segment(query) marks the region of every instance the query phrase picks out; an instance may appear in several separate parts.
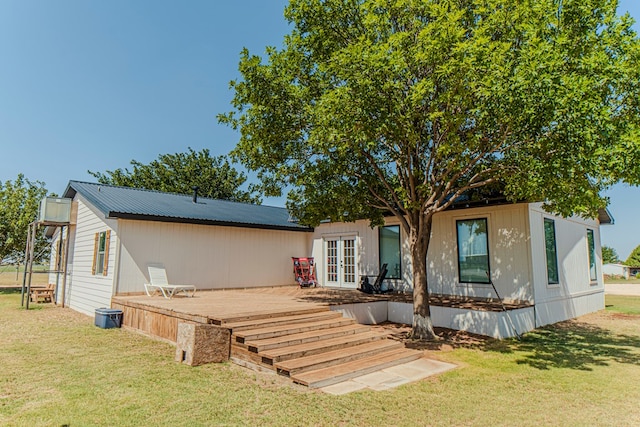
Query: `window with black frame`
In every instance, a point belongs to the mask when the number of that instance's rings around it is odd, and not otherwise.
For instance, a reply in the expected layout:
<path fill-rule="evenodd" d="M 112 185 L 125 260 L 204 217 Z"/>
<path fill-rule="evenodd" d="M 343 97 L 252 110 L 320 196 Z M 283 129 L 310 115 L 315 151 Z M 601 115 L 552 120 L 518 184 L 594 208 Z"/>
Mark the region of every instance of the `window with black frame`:
<path fill-rule="evenodd" d="M 460 283 L 489 283 L 490 273 L 487 228 L 487 218 L 482 218 L 478 219 L 456 220 L 458 252 L 458 263 L 459 279 Z"/>
<path fill-rule="evenodd" d="M 379 228 L 379 258 L 380 266 L 387 264 L 388 273 L 386 277 L 390 279 L 401 279 L 401 252 L 400 229 L 400 225 L 391 225 L 389 226 L 384 226 Z"/>
<path fill-rule="evenodd" d="M 548 284 L 554 285 L 555 284 L 559 284 L 559 277 L 557 257 L 556 237 L 555 230 L 555 223 L 552 219 L 546 218 L 544 220 L 545 248 L 547 268 Z"/>
<path fill-rule="evenodd" d="M 590 281 L 593 282 L 597 281 L 596 259 L 594 231 L 588 228 L 587 233 L 588 252 L 589 258 L 589 269 Z"/>

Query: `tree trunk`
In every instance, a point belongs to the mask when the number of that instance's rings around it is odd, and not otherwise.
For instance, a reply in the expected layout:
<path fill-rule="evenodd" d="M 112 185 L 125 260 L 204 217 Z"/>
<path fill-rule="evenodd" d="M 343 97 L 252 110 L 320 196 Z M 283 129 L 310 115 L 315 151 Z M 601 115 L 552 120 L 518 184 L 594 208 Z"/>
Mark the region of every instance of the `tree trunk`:
<path fill-rule="evenodd" d="M 410 232 L 410 246 L 412 261 L 413 289 L 413 320 L 411 338 L 419 340 L 433 340 L 438 338 L 434 331 L 430 314 L 429 299 L 429 295 L 427 283 L 427 260 L 426 260 L 431 233 L 432 217 L 430 214 L 428 217 L 420 219 L 412 224 Z"/>

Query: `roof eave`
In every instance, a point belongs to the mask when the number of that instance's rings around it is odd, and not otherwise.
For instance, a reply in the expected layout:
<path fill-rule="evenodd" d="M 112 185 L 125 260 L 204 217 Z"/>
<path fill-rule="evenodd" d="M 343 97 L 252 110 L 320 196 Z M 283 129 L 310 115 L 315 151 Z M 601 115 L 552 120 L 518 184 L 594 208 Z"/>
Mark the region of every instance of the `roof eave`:
<path fill-rule="evenodd" d="M 606 207 L 604 208 L 600 208 L 598 211 L 598 219 L 601 225 L 602 224 L 606 224 L 613 225 L 615 224 L 615 220 L 612 215 L 610 211 Z"/>
<path fill-rule="evenodd" d="M 204 225 L 211 225 L 244 228 L 302 232 L 313 232 L 314 228 L 298 226 L 290 226 L 270 224 L 244 223 L 225 221 L 190 218 L 186 218 L 159 216 L 111 211 L 107 213 L 107 218 L 148 221 L 191 224 Z"/>

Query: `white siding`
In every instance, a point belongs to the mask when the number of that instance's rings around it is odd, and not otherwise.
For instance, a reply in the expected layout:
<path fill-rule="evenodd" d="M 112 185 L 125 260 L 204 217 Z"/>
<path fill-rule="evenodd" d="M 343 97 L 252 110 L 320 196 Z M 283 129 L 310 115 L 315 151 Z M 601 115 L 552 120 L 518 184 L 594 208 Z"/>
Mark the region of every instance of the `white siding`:
<path fill-rule="evenodd" d="M 93 316 L 96 308 L 105 307 L 110 307 L 111 299 L 113 292 L 113 282 L 116 263 L 117 233 L 116 224 L 114 220 L 105 219 L 103 214 L 96 210 L 79 195 L 75 199 L 78 203 L 78 214 L 77 225 L 71 227 L 71 231 L 68 264 L 68 276 L 65 303 L 74 310 Z M 107 276 L 92 274 L 92 268 L 94 251 L 95 233 L 107 231 L 111 230 L 108 259 L 108 272 Z"/>
<path fill-rule="evenodd" d="M 334 238 L 340 236 L 355 236 L 356 242 L 356 256 L 357 272 L 356 283 L 359 283 L 361 275 L 377 275 L 379 270 L 378 241 L 378 233 L 377 228 L 372 229 L 367 221 L 361 221 L 346 223 L 329 223 L 321 224 L 315 228 L 312 238 L 312 255 L 317 267 L 317 278 L 320 284 L 324 285 L 326 281 L 324 240 L 328 238 Z"/>
<path fill-rule="evenodd" d="M 576 317 L 583 314 L 604 308 L 604 287 L 602 276 L 601 249 L 599 223 L 595 220 L 584 219 L 575 217 L 566 219 L 548 214 L 542 209 L 541 204 L 529 204 L 531 242 L 536 311 L 536 325 L 540 326 Z M 545 217 L 555 220 L 556 239 L 559 274 L 559 285 L 548 285 L 543 221 Z M 591 283 L 589 275 L 589 260 L 587 234 L 588 229 L 593 230 L 596 253 L 597 280 Z"/>
<path fill-rule="evenodd" d="M 499 339 L 514 337 L 534 329 L 534 308 L 530 307 L 514 310 L 508 312 L 480 311 L 468 310 L 450 307 L 431 306 L 431 317 L 434 326 L 467 331 L 473 333 L 489 336 Z M 397 323 L 411 324 L 413 319 L 413 306 L 409 303 L 396 302 L 388 301 L 388 320 Z"/>
<path fill-rule="evenodd" d="M 461 284 L 458 277 L 456 220 L 464 219 L 487 218 L 491 274 L 493 282 L 502 298 L 517 300 L 533 300 L 529 241 L 526 204 L 516 204 L 498 206 L 453 210 L 440 213 L 434 216 L 431 241 L 427 259 L 428 264 L 428 284 L 430 292 L 437 294 L 484 297 L 496 297 L 490 284 Z M 379 270 L 378 228 L 369 228 L 369 222 L 364 220 L 351 223 L 334 223 L 322 224 L 315 229 L 313 241 L 313 256 L 317 259 L 319 281 L 324 284 L 324 263 L 323 240 L 328 237 L 353 234 L 358 235 L 359 266 L 359 274 L 377 275 Z M 401 231 L 402 280 L 386 280 L 396 289 L 407 291 L 412 290 L 411 256 L 407 235 Z M 396 218 L 387 218 L 387 225 L 399 224 Z"/>
<path fill-rule="evenodd" d="M 445 211 L 435 215 L 433 223 L 432 234 L 428 256 L 428 282 L 430 291 L 437 294 L 479 297 L 496 297 L 491 284 L 459 283 L 456 220 L 486 218 L 488 231 L 489 262 L 491 278 L 501 298 L 524 301 L 533 299 L 532 280 L 530 272 L 530 255 L 526 204 L 511 204 L 506 205 Z"/>
<path fill-rule="evenodd" d="M 193 284 L 199 289 L 239 288 L 295 284 L 291 257 L 305 257 L 310 255 L 310 232 L 285 231 L 145 221 L 119 220 L 119 262 L 120 266 L 117 281 L 117 294 L 144 292 L 143 284 L 148 282 L 147 264 L 160 263 L 164 265 L 170 282 L 176 284 Z"/>

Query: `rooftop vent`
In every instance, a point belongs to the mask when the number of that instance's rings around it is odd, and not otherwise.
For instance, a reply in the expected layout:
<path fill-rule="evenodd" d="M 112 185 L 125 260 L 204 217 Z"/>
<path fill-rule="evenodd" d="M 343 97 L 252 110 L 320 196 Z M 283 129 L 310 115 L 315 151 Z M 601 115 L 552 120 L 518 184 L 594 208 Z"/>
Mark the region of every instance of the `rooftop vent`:
<path fill-rule="evenodd" d="M 198 191 L 199 187 L 197 186 L 193 186 L 192 188 L 194 192 L 193 195 L 193 203 L 198 203 Z"/>

